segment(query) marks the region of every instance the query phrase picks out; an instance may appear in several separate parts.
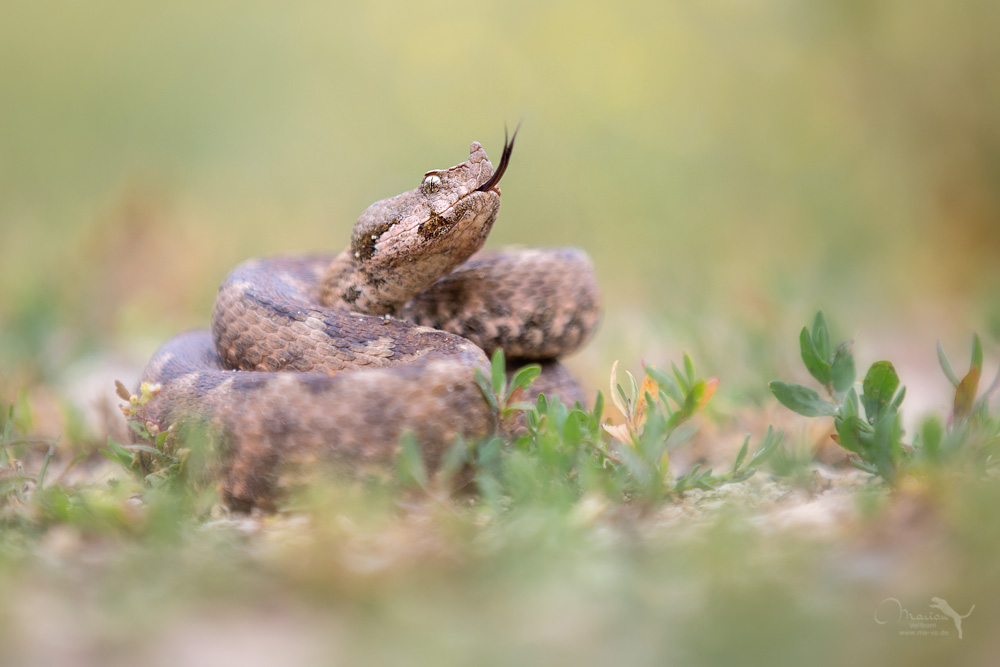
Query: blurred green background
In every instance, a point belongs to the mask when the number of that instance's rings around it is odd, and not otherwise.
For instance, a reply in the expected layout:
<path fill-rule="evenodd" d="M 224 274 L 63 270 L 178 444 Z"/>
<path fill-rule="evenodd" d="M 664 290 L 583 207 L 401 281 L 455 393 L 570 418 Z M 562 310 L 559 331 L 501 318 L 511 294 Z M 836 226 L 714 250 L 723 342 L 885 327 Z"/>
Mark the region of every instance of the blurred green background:
<path fill-rule="evenodd" d="M 474 139 L 498 156 L 505 127 L 524 119 L 492 244 L 578 244 L 593 254 L 607 300 L 600 338 L 574 365 L 591 382 L 603 386 L 610 360 L 663 362 L 685 348 L 724 378 L 746 366 L 763 395 L 776 345 L 793 353 L 796 330 L 821 306 L 856 333 L 911 333 L 932 361 L 934 338 L 1000 332 L 1000 42 L 1000 6 L 995 1 L 685 2 L 327 3 L 198 2 L 134 3 L 99 1 L 84 3 L 6 2 L 0 24 L 0 390 L 57 379 L 65 365 L 94 350 L 132 348 L 136 359 L 146 357 L 160 340 L 183 328 L 206 325 L 217 285 L 231 267 L 248 256 L 344 248 L 354 219 L 370 202 L 416 186 L 425 170 L 461 162 Z"/>
<path fill-rule="evenodd" d="M 207 326 L 217 285 L 235 264 L 253 255 L 341 250 L 358 215 L 370 202 L 416 186 L 426 170 L 462 162 L 475 139 L 497 158 L 505 129 L 523 120 L 491 244 L 580 245 L 593 255 L 605 297 L 605 318 L 596 341 L 570 363 L 591 387 L 605 387 L 611 362 L 664 364 L 689 350 L 702 375 L 722 378 L 712 408 L 753 413 L 756 421 L 720 427 L 757 432 L 781 419 L 766 388 L 769 379 L 806 380 L 797 360 L 796 334 L 818 308 L 826 310 L 838 338 L 858 337 L 858 366 L 890 357 L 909 388 L 904 409 L 947 406 L 950 386 L 935 368 L 934 340 L 942 337 L 954 360 L 964 359 L 972 330 L 984 335 L 989 378 L 1000 334 L 1000 9 L 997 0 L 831 0 L 587 1 L 477 3 L 185 1 L 163 2 L 7 0 L 0 8 L 0 407 L 22 394 L 62 449 L 105 442 L 47 394 L 85 406 L 99 393 L 113 402 L 112 379 L 131 383 L 157 344 L 183 328 Z M 100 507 L 77 510 L 98 528 L 70 521 L 40 528 L 0 531 L 0 627 L 16 647 L 96 646 L 89 664 L 188 663 L 186 648 L 238 647 L 266 662 L 267 627 L 290 639 L 277 647 L 293 656 L 332 631 L 356 664 L 384 654 L 386 664 L 412 664 L 409 645 L 438 647 L 455 664 L 500 664 L 511 656 L 606 656 L 658 665 L 665 655 L 709 654 L 716 664 L 746 664 L 748 646 L 775 657 L 765 664 L 845 664 L 854 650 L 896 664 L 941 664 L 954 643 L 897 642 L 870 618 L 882 599 L 897 595 L 918 611 L 936 594 L 978 610 L 968 623 L 967 664 L 995 663 L 996 534 L 996 491 L 973 488 L 964 504 L 902 499 L 885 532 L 851 523 L 817 545 L 774 541 L 738 512 L 706 539 L 667 521 L 648 530 L 623 512 L 579 536 L 564 514 L 520 515 L 467 529 L 396 507 L 375 508 L 376 521 L 341 521 L 339 504 L 311 543 L 273 523 L 253 542 L 190 527 L 168 512 L 143 550 L 102 525 Z M 921 530 L 940 514 L 951 518 L 940 533 Z M 810 442 L 806 428 L 792 427 L 785 442 Z M 116 663 L 101 654 L 120 644 L 127 648 Z M 904 566 L 917 556 L 931 564 L 918 571 Z M 170 629 L 195 640 L 176 644 Z M 153 634 L 152 649 L 132 649 Z M 87 664 L 68 652 L 64 664 Z"/>

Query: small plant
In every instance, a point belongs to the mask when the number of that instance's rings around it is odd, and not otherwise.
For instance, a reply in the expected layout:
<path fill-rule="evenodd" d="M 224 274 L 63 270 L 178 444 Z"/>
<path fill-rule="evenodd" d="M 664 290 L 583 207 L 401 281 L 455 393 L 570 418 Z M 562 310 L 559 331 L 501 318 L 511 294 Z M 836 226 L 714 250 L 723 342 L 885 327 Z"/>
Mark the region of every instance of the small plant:
<path fill-rule="evenodd" d="M 525 391 L 541 372 L 541 365 L 531 364 L 523 367 L 513 374 L 508 383 L 505 358 L 503 350 L 498 348 L 491 357 L 491 373 L 489 379 L 477 368 L 474 377 L 491 409 L 496 413 L 499 424 L 507 426 L 517 414 L 532 409 L 532 404 L 520 401 Z"/>
<path fill-rule="evenodd" d="M 861 383 L 861 394 L 857 393 L 855 365 L 850 341 L 833 348 L 823 313 L 817 312 L 811 329 L 804 327 L 800 334 L 800 353 L 807 370 L 824 388 L 828 398 L 803 385 L 772 381 L 769 386 L 772 392 L 783 405 L 797 413 L 809 417 L 832 417 L 835 431 L 834 440 L 849 452 L 852 464 L 893 484 L 916 462 L 940 462 L 944 452 L 955 454 L 966 442 L 985 468 L 996 463 L 993 455 L 1000 441 L 1000 421 L 989 414 L 988 397 L 1000 384 L 1000 376 L 980 398 L 976 398 L 982 365 L 982 347 L 978 335 L 974 337 L 970 370 L 961 380 L 956 376 L 940 344 L 937 352 L 943 371 L 955 387 L 953 411 L 946 428 L 933 418 L 925 421 L 923 428 L 911 445 L 905 444 L 900 411 L 906 392 L 891 361 L 877 361 L 871 365 Z"/>
<path fill-rule="evenodd" d="M 769 386 L 776 398 L 789 409 L 807 417 L 833 417 L 836 434 L 833 439 L 851 453 L 851 463 L 860 469 L 881 476 L 891 484 L 896 482 L 900 468 L 913 451 L 902 443 L 903 432 L 899 410 L 906 395 L 891 361 L 876 361 L 869 369 L 862 383 L 862 392 L 859 396 L 855 387 L 856 373 L 851 342 L 845 342 L 833 348 L 824 314 L 820 311 L 816 313 L 811 330 L 805 326 L 800 333 L 800 353 L 807 370 L 824 388 L 830 400 L 821 397 L 815 390 L 801 385 L 772 381 Z"/>
<path fill-rule="evenodd" d="M 133 444 L 123 445 L 108 437 L 107 448 L 99 450 L 105 457 L 118 464 L 141 482 L 156 486 L 175 479 L 183 470 L 187 459 L 191 452 L 190 448 L 182 448 L 173 453 L 168 446 L 171 430 L 161 430 L 160 424 L 149 415 L 147 406 L 161 391 L 161 385 L 142 382 L 138 394 L 131 394 L 120 381 L 116 381 L 116 394 L 127 403 L 120 406 L 129 426 L 138 437 L 149 444 Z"/>
<path fill-rule="evenodd" d="M 674 491 L 681 492 L 690 488 L 711 489 L 727 484 L 744 481 L 754 475 L 759 467 L 766 462 L 778 451 L 783 438 L 783 431 L 775 432 L 770 425 L 761 444 L 747 460 L 750 436 L 746 436 L 741 448 L 730 470 L 722 475 L 712 475 L 712 468 L 702 471 L 699 465 L 694 466 L 688 473 L 676 479 L 674 486 Z"/>
<path fill-rule="evenodd" d="M 10 500 L 20 503 L 27 502 L 33 489 L 42 487 L 55 448 L 52 442 L 22 437 L 19 433 L 16 424 L 14 404 L 12 403 L 9 407 L 0 432 L 0 507 Z M 37 477 L 27 474 L 21 461 L 16 456 L 11 456 L 10 448 L 18 449 L 31 444 L 40 444 L 48 446 Z M 28 411 L 25 404 L 24 410 Z"/>
<path fill-rule="evenodd" d="M 954 388 L 951 413 L 944 425 L 937 417 L 930 417 L 924 420 L 918 433 L 914 439 L 914 448 L 919 454 L 923 463 L 931 465 L 946 463 L 969 466 L 975 470 L 990 472 L 1000 463 L 1000 417 L 991 413 L 989 407 L 989 399 L 1000 387 L 1000 371 L 984 392 L 979 395 L 979 386 L 982 375 L 983 354 L 981 340 L 974 334 L 969 369 L 961 379 L 956 375 L 940 341 L 937 346 L 938 359 L 943 372 Z"/>
<path fill-rule="evenodd" d="M 955 373 L 939 340 L 937 346 L 938 359 L 943 372 L 955 389 L 955 394 L 953 402 L 953 410 L 949 420 L 951 424 L 967 422 L 974 419 L 982 418 L 988 414 L 988 398 L 1000 385 L 1000 371 L 990 386 L 977 401 L 977 396 L 980 380 L 982 375 L 983 353 L 981 341 L 978 335 L 973 335 L 970 365 L 968 371 L 960 380 Z"/>
<path fill-rule="evenodd" d="M 678 427 L 704 408 L 716 390 L 718 379 L 696 380 L 692 361 L 689 356 L 684 355 L 684 373 L 672 363 L 673 376 L 666 374 L 651 366 L 645 367 L 646 372 L 641 387 L 631 372 L 626 371 L 630 387 L 629 395 L 617 380 L 617 361 L 613 364 L 610 383 L 613 403 L 625 417 L 625 423 L 615 426 L 605 425 L 605 429 L 619 442 L 640 445 L 648 412 L 656 413 L 655 407 L 662 407 L 667 418 L 664 428 L 672 433 Z"/>
<path fill-rule="evenodd" d="M 649 505 L 692 488 L 708 489 L 749 478 L 777 448 L 782 436 L 769 430 L 761 447 L 748 458 L 749 442 L 747 438 L 731 469 L 720 476 L 698 467 L 675 479 L 669 468 L 669 451 L 689 440 L 697 429 L 688 422 L 704 408 L 717 388 L 718 380 L 697 380 L 691 359 L 685 355 L 683 369 L 673 365 L 669 374 L 647 365 L 642 383 L 627 371 L 627 389 L 618 382 L 617 362 L 610 373 L 613 404 L 623 413 L 624 424 L 604 422 L 605 397 L 599 392 L 592 410 L 578 405 L 569 407 L 540 393 L 534 405 L 522 401 L 523 395 L 540 372 L 538 365 L 521 368 L 508 381 L 502 351 L 493 355 L 490 378 L 480 373 L 476 380 L 502 424 L 511 424 L 515 418 L 523 418 L 523 426 L 507 437 L 496 435 L 470 446 L 457 442 L 441 467 L 451 473 L 461 464 L 471 464 L 479 492 L 488 502 L 504 504 L 504 498 L 516 501 L 544 500 L 548 505 L 575 501 L 585 494 L 599 493 L 608 498 Z M 427 481 L 415 442 L 405 439 L 397 462 L 405 478 L 426 489 Z"/>
<path fill-rule="evenodd" d="M 614 426 L 605 424 L 604 428 L 615 439 L 614 454 L 630 471 L 636 480 L 645 480 L 649 488 L 643 489 L 644 495 L 650 496 L 660 492 L 681 493 L 691 488 L 710 489 L 747 479 L 775 452 L 783 436 L 770 428 L 761 446 L 747 459 L 750 437 L 746 438 L 731 469 L 722 475 L 714 475 L 711 468 L 702 470 L 700 464 L 676 479 L 671 479 L 669 464 L 669 451 L 693 437 L 696 428 L 682 428 L 691 418 L 704 409 L 718 387 L 718 379 L 700 380 L 696 378 L 691 358 L 685 354 L 682 369 L 672 363 L 670 374 L 650 366 L 645 366 L 645 374 L 641 386 L 630 372 L 626 372 L 631 390 L 627 393 L 617 380 L 617 362 L 612 366 L 611 387 L 614 403 L 625 417 L 625 423 Z"/>
<path fill-rule="evenodd" d="M 159 438 L 166 439 L 166 432 L 161 432 L 161 425 L 148 414 L 148 403 L 162 391 L 161 384 L 144 382 L 140 385 L 139 394 L 131 394 L 122 382 L 116 380 L 115 385 L 117 396 L 127 403 L 119 406 L 129 426 L 141 439 L 154 443 Z"/>

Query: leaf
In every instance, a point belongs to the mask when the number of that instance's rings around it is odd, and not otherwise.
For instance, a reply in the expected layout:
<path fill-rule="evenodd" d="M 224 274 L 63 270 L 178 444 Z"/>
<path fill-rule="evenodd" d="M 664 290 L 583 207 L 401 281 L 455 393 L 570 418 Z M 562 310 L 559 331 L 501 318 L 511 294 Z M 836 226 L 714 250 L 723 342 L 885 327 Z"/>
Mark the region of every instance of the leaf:
<path fill-rule="evenodd" d="M 752 455 L 748 463 L 748 467 L 759 465 L 767 461 L 778 449 L 783 440 L 784 434 L 784 430 L 779 430 L 776 434 L 773 429 L 773 426 L 769 425 L 765 438 L 761 445 Z"/>
<path fill-rule="evenodd" d="M 661 471 L 666 472 L 669 470 L 670 454 L 669 449 L 664 448 L 663 452 L 657 467 Z"/>
<path fill-rule="evenodd" d="M 921 432 L 921 437 L 923 448 L 923 453 L 926 458 L 936 462 L 940 458 L 941 448 L 944 432 L 944 427 L 938 418 L 930 417 L 923 422 Z"/>
<path fill-rule="evenodd" d="M 646 366 L 646 374 L 651 377 L 677 405 L 683 405 L 684 401 L 683 395 L 675 380 L 669 375 L 659 370 L 652 366 Z"/>
<path fill-rule="evenodd" d="M 691 470 L 677 479 L 675 485 L 676 490 L 682 491 L 692 485 L 691 482 L 696 478 L 701 467 L 700 463 L 693 465 Z"/>
<path fill-rule="evenodd" d="M 499 409 L 496 395 L 490 382 L 481 369 L 476 368 L 474 374 L 474 380 L 481 390 L 486 401 L 493 412 L 498 412 Z"/>
<path fill-rule="evenodd" d="M 812 342 L 817 352 L 822 359 L 829 360 L 831 356 L 830 342 L 830 338 L 825 318 L 822 311 L 818 311 L 815 316 L 812 331 Z"/>
<path fill-rule="evenodd" d="M 681 413 L 676 413 L 665 420 L 665 431 L 668 435 L 666 441 L 667 446 L 672 449 L 682 446 L 691 440 L 700 429 L 700 425 L 696 423 L 687 423 L 681 424 L 679 417 Z"/>
<path fill-rule="evenodd" d="M 515 405 L 526 405 L 522 400 L 524 392 L 523 388 L 517 386 L 509 385 L 507 389 L 507 393 L 502 402 L 503 407 L 501 411 L 508 414 L 515 410 Z"/>
<path fill-rule="evenodd" d="M 629 384 L 631 395 L 636 402 L 640 399 L 639 384 L 634 376 L 630 371 L 626 370 L 626 374 L 629 380 Z"/>
<path fill-rule="evenodd" d="M 978 334 L 974 334 L 973 339 L 972 357 L 971 358 L 970 368 L 979 368 L 981 372 L 983 361 L 983 353 L 981 341 Z"/>
<path fill-rule="evenodd" d="M 445 453 L 443 457 L 437 473 L 436 483 L 439 487 L 448 487 L 452 482 L 455 476 L 469 461 L 468 446 L 461 436 L 457 436 L 454 442 Z"/>
<path fill-rule="evenodd" d="M 4 422 L 4 428 L 1 440 L 6 441 L 10 439 L 13 433 L 14 423 L 14 404 L 12 401 L 8 407 L 6 418 Z"/>
<path fill-rule="evenodd" d="M 556 397 L 549 403 L 549 408 L 548 415 L 557 430 L 561 430 L 569 412 L 565 405 Z"/>
<path fill-rule="evenodd" d="M 502 505 L 503 501 L 503 487 L 494 475 L 489 473 L 479 472 L 475 477 L 476 490 L 489 506 L 498 507 Z"/>
<path fill-rule="evenodd" d="M 899 378 L 892 363 L 888 361 L 878 361 L 871 366 L 863 382 L 861 400 L 869 423 L 874 425 L 889 406 L 899 386 Z"/>
<path fill-rule="evenodd" d="M 138 444 L 130 445 L 125 448 L 129 451 L 136 452 L 141 452 L 152 455 L 152 456 L 161 457 L 165 456 L 163 452 L 151 446 Z"/>
<path fill-rule="evenodd" d="M 803 362 L 809 372 L 822 386 L 827 387 L 831 386 L 831 367 L 829 361 L 825 358 L 821 357 L 807 328 L 804 327 L 800 333 L 800 351 Z"/>
<path fill-rule="evenodd" d="M 499 460 L 501 447 L 503 442 L 501 438 L 495 436 L 485 442 L 479 445 L 476 450 L 476 465 L 480 468 L 484 468 L 496 464 Z"/>
<path fill-rule="evenodd" d="M 701 410 L 705 408 L 708 402 L 715 393 L 719 383 L 719 378 L 711 378 L 705 382 L 705 391 L 703 395 L 698 409 Z"/>
<path fill-rule="evenodd" d="M 971 412 L 976 398 L 981 372 L 979 366 L 973 365 L 971 369 L 968 373 L 961 381 L 956 389 L 953 406 L 953 415 L 955 419 L 966 419 Z"/>
<path fill-rule="evenodd" d="M 870 427 L 857 414 L 846 417 L 837 424 L 837 436 L 836 441 L 843 449 L 861 455 L 865 461 L 869 459 L 870 444 L 868 441 L 870 437 Z M 867 437 L 862 436 L 863 432 Z"/>
<path fill-rule="evenodd" d="M 425 465 L 416 437 L 412 431 L 405 431 L 400 439 L 401 443 L 396 459 L 396 466 L 397 472 L 404 483 L 413 484 L 422 488 L 426 487 L 427 481 L 427 473 Z"/>
<path fill-rule="evenodd" d="M 115 463 L 125 466 L 127 465 L 119 456 L 116 452 L 101 448 L 99 448 L 99 452 L 108 459 Z"/>
<path fill-rule="evenodd" d="M 495 393 L 499 398 L 505 395 L 506 382 L 505 365 L 505 359 L 503 350 L 499 347 L 494 353 L 491 360 L 491 372 L 492 386 Z"/>
<path fill-rule="evenodd" d="M 661 387 L 658 392 L 658 398 L 660 403 L 664 408 L 668 415 L 673 413 L 674 410 L 670 403 L 670 398 L 664 390 Z"/>
<path fill-rule="evenodd" d="M 691 383 L 687 381 L 675 363 L 671 363 L 673 373 L 682 392 L 686 394 L 686 393 L 690 392 L 691 387 Z"/>
<path fill-rule="evenodd" d="M 660 461 L 666 445 L 666 441 L 671 429 L 669 420 L 665 418 L 661 412 L 655 412 L 650 415 L 645 427 L 636 440 L 641 454 L 646 460 L 655 465 Z"/>
<path fill-rule="evenodd" d="M 128 390 L 121 381 L 115 380 L 116 395 L 120 398 L 125 401 L 129 401 L 131 396 L 130 392 Z"/>
<path fill-rule="evenodd" d="M 852 457 L 849 457 L 849 460 L 852 466 L 853 466 L 857 469 L 872 475 L 878 475 L 879 473 L 878 469 L 874 466 L 861 461 L 856 460 Z"/>
<path fill-rule="evenodd" d="M 686 378 L 689 384 L 693 384 L 695 380 L 695 373 L 692 359 L 689 355 L 685 353 L 683 359 L 685 371 Z"/>
<path fill-rule="evenodd" d="M 605 406 L 604 396 L 602 392 L 598 390 L 595 402 L 592 412 L 594 418 L 598 423 L 602 418 Z"/>
<path fill-rule="evenodd" d="M 889 408 L 892 410 L 898 411 L 905 397 L 906 393 L 906 387 L 904 386 L 899 389 L 899 390 Z"/>
<path fill-rule="evenodd" d="M 610 377 L 610 393 L 613 403 L 617 408 L 621 414 L 627 417 L 629 414 L 627 407 L 628 401 L 620 385 L 617 381 L 617 375 L 618 359 L 612 365 Z"/>
<path fill-rule="evenodd" d="M 739 469 L 748 452 L 748 448 L 750 440 L 750 435 L 747 435 L 737 456 L 732 467 L 732 472 L 735 474 Z"/>
<path fill-rule="evenodd" d="M 563 426 L 562 433 L 563 439 L 565 444 L 571 447 L 578 447 L 582 439 L 582 433 L 579 420 L 576 418 L 567 418 Z"/>
<path fill-rule="evenodd" d="M 16 414 L 14 425 L 16 429 L 22 433 L 28 433 L 32 431 L 34 423 L 34 417 L 31 404 L 27 390 L 23 388 L 18 391 L 17 402 L 17 410 L 12 414 Z"/>
<path fill-rule="evenodd" d="M 958 387 L 960 381 L 954 372 L 946 355 L 940 340 L 937 343 L 937 352 L 939 363 L 944 373 L 954 387 Z"/>
<path fill-rule="evenodd" d="M 108 449 L 99 449 L 100 453 L 110 460 L 118 464 L 130 472 L 135 472 L 134 457 L 133 453 L 110 437 L 108 437 L 107 444 Z"/>
<path fill-rule="evenodd" d="M 46 475 L 48 468 L 55 451 L 54 445 L 50 445 L 44 458 L 40 471 L 37 476 L 36 485 L 39 490 L 43 488 Z"/>
<path fill-rule="evenodd" d="M 129 449 L 119 443 L 109 436 L 107 442 L 108 447 L 115 453 L 121 455 L 131 458 L 131 453 Z"/>
<path fill-rule="evenodd" d="M 890 410 L 883 414 L 876 424 L 873 437 L 872 457 L 879 474 L 890 484 L 895 484 L 896 478 L 896 464 L 900 457 L 902 450 L 901 437 L 902 433 L 898 413 Z"/>
<path fill-rule="evenodd" d="M 841 344 L 837 349 L 831 367 L 831 378 L 834 391 L 838 395 L 842 394 L 852 387 L 856 378 L 856 372 L 851 342 Z"/>
<path fill-rule="evenodd" d="M 687 396 L 680 412 L 682 421 L 688 419 L 694 415 L 698 410 L 707 392 L 707 385 L 705 381 L 700 381 L 692 387 Z"/>
<path fill-rule="evenodd" d="M 639 455 L 635 448 L 625 447 L 618 452 L 622 465 L 629 475 L 631 484 L 637 494 L 648 500 L 658 498 L 662 492 L 662 477 L 653 465 Z"/>
<path fill-rule="evenodd" d="M 647 410 L 655 404 L 654 395 L 658 395 L 657 389 L 658 385 L 650 375 L 646 374 L 643 379 L 642 384 L 636 399 L 636 403 L 634 413 L 629 421 L 630 427 L 634 430 L 638 431 L 645 422 Z"/>
<path fill-rule="evenodd" d="M 696 464 L 687 474 L 679 478 L 675 483 L 675 491 L 683 491 L 689 488 L 697 488 L 705 490 L 710 490 L 719 482 L 711 476 L 712 468 L 700 472 L 700 464 Z"/>
<path fill-rule="evenodd" d="M 769 385 L 770 390 L 783 405 L 797 413 L 808 417 L 833 416 L 837 415 L 837 406 L 822 399 L 816 391 L 802 385 L 786 383 L 778 381 L 772 381 Z"/>
<path fill-rule="evenodd" d="M 715 392 L 719 382 L 718 378 L 713 378 L 707 381 L 699 381 L 690 390 L 681 409 L 681 419 L 686 420 L 704 408 L 709 400 Z"/>
<path fill-rule="evenodd" d="M 632 443 L 632 441 L 627 426 L 624 424 L 619 424 L 615 425 L 611 424 L 603 424 L 602 427 L 612 437 L 620 443 L 628 445 Z"/>
<path fill-rule="evenodd" d="M 170 430 L 164 430 L 157 434 L 154 440 L 154 445 L 159 451 L 163 451 L 166 445 L 167 439 L 170 434 Z"/>
<path fill-rule="evenodd" d="M 843 402 L 841 414 L 845 418 L 851 416 L 857 416 L 859 413 L 859 399 L 856 389 L 852 386 L 847 392 L 847 394 Z"/>
<path fill-rule="evenodd" d="M 620 402 L 624 404 L 627 407 L 621 411 L 626 418 L 629 418 L 631 414 L 631 402 L 627 397 L 621 385 L 616 385 L 617 393 Z M 616 401 L 616 405 L 619 405 L 619 401 Z"/>
<path fill-rule="evenodd" d="M 541 374 L 542 370 L 540 364 L 532 364 L 520 368 L 513 376 L 510 383 L 511 389 L 511 394 L 517 387 L 525 391 L 536 378 Z"/>

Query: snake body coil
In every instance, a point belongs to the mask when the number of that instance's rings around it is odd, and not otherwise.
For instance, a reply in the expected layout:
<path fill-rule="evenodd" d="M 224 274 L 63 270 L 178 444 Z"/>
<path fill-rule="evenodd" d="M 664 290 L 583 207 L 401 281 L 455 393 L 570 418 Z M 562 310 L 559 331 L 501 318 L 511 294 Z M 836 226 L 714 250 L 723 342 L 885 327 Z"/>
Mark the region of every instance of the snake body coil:
<path fill-rule="evenodd" d="M 477 368 L 489 373 L 487 354 L 500 347 L 514 363 L 531 360 L 542 363 L 543 373 L 532 389 L 576 401 L 580 391 L 556 359 L 575 350 L 588 340 L 599 318 L 599 295 L 590 260 L 582 251 L 571 248 L 478 252 L 492 228 L 501 204 L 498 182 L 510 159 L 511 140 L 496 171 L 478 142 L 471 144 L 469 160 L 449 169 L 428 171 L 417 189 L 372 204 L 355 223 L 350 247 L 338 255 L 252 259 L 235 268 L 220 286 L 210 331 L 185 332 L 158 349 L 142 374 L 142 381 L 161 384 L 160 393 L 150 402 L 148 416 L 164 429 L 189 418 L 209 423 L 220 435 L 221 457 L 217 469 L 226 501 L 238 508 L 269 504 L 282 473 L 289 465 L 321 461 L 352 468 L 390 460 L 404 431 L 413 431 L 431 468 L 456 436 L 476 439 L 497 425 L 473 377 Z"/>

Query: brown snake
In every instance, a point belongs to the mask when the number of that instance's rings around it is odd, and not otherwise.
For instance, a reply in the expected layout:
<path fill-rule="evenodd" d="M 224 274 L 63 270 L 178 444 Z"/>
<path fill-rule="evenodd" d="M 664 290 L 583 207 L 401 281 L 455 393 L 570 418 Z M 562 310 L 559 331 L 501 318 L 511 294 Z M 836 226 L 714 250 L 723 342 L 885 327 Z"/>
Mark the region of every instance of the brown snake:
<path fill-rule="evenodd" d="M 512 137 L 495 172 L 480 143 L 472 143 L 468 160 L 449 169 L 428 171 L 417 189 L 371 204 L 354 226 L 350 247 L 336 256 L 279 257 L 246 261 L 231 272 L 219 289 L 211 330 L 182 333 L 161 346 L 146 367 L 140 381 L 161 384 L 160 393 L 148 404 L 148 417 L 163 429 L 190 418 L 210 423 L 222 438 L 218 471 L 225 500 L 237 509 L 269 504 L 285 466 L 321 461 L 350 468 L 391 460 L 404 431 L 413 431 L 431 468 L 456 436 L 477 439 L 496 427 L 496 421 L 473 377 L 477 368 L 489 374 L 488 354 L 502 347 L 512 368 L 529 359 L 542 363 L 543 373 L 531 388 L 572 402 L 581 396 L 573 380 L 556 359 L 577 349 L 589 338 L 599 319 L 599 293 L 589 257 L 575 248 L 510 250 L 478 254 L 496 219 L 501 196 L 498 184 L 510 160 Z"/>

